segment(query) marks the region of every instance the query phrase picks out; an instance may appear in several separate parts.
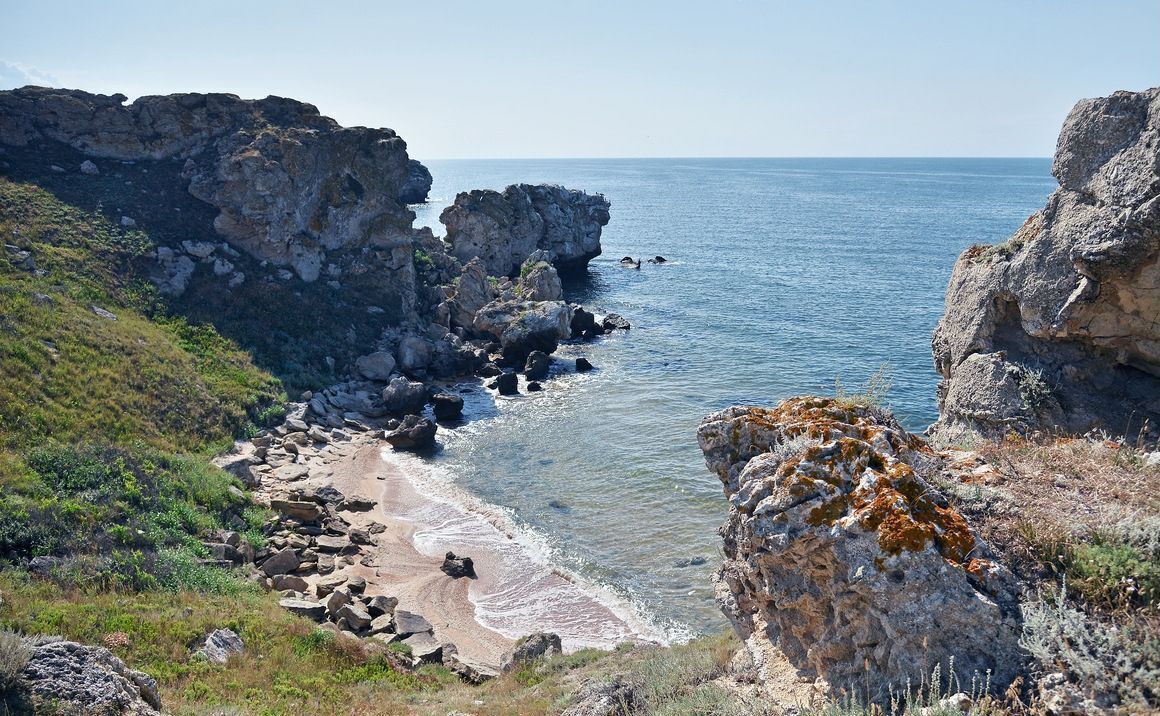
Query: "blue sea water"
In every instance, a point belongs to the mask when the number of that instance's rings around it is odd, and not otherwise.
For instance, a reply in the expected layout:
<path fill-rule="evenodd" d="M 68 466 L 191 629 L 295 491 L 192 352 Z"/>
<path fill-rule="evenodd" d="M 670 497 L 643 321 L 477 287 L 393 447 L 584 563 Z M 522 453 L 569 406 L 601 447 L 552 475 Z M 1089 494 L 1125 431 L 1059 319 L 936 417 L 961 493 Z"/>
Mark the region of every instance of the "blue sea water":
<path fill-rule="evenodd" d="M 919 431 L 936 418 L 936 375 L 930 352 L 930 335 L 942 311 L 945 288 L 956 256 L 970 244 L 1004 242 L 1056 187 L 1048 159 L 666 159 L 430 161 L 435 185 L 416 222 L 443 233 L 437 214 L 460 191 L 542 181 L 604 194 L 611 202 L 611 219 L 602 236 L 604 254 L 592 262 L 587 279 L 566 285 L 569 299 L 628 317 L 634 328 L 591 344 L 563 347 L 561 356 L 586 356 L 599 370 L 580 376 L 558 366 L 544 393 L 497 401 L 481 389 L 467 394 L 471 424 L 439 434 L 443 449 L 429 465 L 473 498 L 502 512 L 544 560 L 588 584 L 599 585 L 673 638 L 719 630 L 724 622 L 713 603 L 710 577 L 721 559 L 717 529 L 727 511 L 720 484 L 706 469 L 694 436 L 703 415 L 735 403 L 771 405 L 793 394 L 833 392 L 835 379 L 854 389 L 885 363 L 893 382 L 888 402 L 908 429 Z M 617 264 L 623 256 L 664 256 L 670 263 L 627 270 Z"/>

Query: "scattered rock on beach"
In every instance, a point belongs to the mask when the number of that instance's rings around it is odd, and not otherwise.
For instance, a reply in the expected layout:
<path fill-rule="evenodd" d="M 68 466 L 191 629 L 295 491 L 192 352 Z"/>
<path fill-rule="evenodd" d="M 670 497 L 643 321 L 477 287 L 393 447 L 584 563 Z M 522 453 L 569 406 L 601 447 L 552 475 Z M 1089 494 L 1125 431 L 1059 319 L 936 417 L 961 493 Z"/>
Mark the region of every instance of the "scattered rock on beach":
<path fill-rule="evenodd" d="M 473 560 L 469 557 L 458 556 L 450 551 L 446 553 L 445 558 L 440 568 L 444 573 L 453 578 L 460 578 L 462 577 L 475 578 L 476 575 L 473 564 Z"/>
<path fill-rule="evenodd" d="M 398 450 L 420 450 L 434 446 L 437 432 L 437 426 L 429 420 L 417 415 L 408 415 L 402 421 L 398 427 L 394 430 L 384 433 L 384 440 Z"/>
<path fill-rule="evenodd" d="M 518 393 L 518 376 L 514 373 L 503 373 L 497 377 L 490 386 L 497 390 L 500 395 L 513 395 Z"/>
<path fill-rule="evenodd" d="M 406 610 L 396 609 L 394 614 L 395 632 L 401 635 L 406 635 L 433 631 L 433 626 L 422 616 Z"/>

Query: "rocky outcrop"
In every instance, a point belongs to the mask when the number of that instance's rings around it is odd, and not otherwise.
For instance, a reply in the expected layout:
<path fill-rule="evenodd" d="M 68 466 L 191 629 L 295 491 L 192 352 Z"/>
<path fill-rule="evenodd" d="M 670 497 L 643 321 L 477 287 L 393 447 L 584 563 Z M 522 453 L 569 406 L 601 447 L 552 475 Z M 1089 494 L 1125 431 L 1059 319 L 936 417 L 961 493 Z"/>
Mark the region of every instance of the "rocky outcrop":
<path fill-rule="evenodd" d="M 217 209 L 213 228 L 234 247 L 259 260 L 291 268 L 303 281 L 317 280 L 334 250 L 370 248 L 396 254 L 395 264 L 409 264 L 413 214 L 405 205 L 404 189 L 417 191 L 404 141 L 391 129 L 343 128 L 309 104 L 278 97 L 246 101 L 233 95 L 193 93 L 142 97 L 127 105 L 125 95 L 98 95 L 80 91 L 27 87 L 0 93 L 0 144 L 19 148 L 48 141 L 62 143 L 90 157 L 132 161 L 181 161 L 183 189 Z"/>
<path fill-rule="evenodd" d="M 407 166 L 408 171 L 406 180 L 400 190 L 399 198 L 401 202 L 408 204 L 423 203 L 427 201 L 428 195 L 433 182 L 432 173 L 422 164 L 418 160 L 410 159 Z"/>
<path fill-rule="evenodd" d="M 971 429 L 991 436 L 1049 428 L 1077 434 L 1096 428 L 1135 439 L 1147 420 L 1151 439 L 1160 433 L 1160 236 L 1160 92 L 1159 88 L 1138 93 L 1120 92 L 1109 97 L 1080 101 L 1069 114 L 1059 137 L 1052 170 L 1061 186 L 1005 245 L 971 247 L 958 259 L 947 291 L 946 310 L 933 336 L 933 354 L 941 375 L 939 431 Z"/>
<path fill-rule="evenodd" d="M 945 674 L 953 657 L 954 668 L 967 684 L 974 672 L 991 674 L 991 684 L 1001 689 L 1013 679 L 1019 669 L 1017 586 L 1009 571 L 995 561 L 962 516 L 947 503 L 925 478 L 942 463 L 921 439 L 905 432 L 892 417 L 870 408 L 846 406 L 825 398 L 794 398 L 773 409 L 734 407 L 706 417 L 697 435 L 709 467 L 722 480 L 731 508 L 722 530 L 726 559 L 716 579 L 718 603 L 759 664 L 771 663 L 771 649 L 779 649 L 800 674 L 837 693 L 841 690 L 881 702 L 940 663 Z"/>
<path fill-rule="evenodd" d="M 514 276 L 527 256 L 538 249 L 546 251 L 552 264 L 561 272 L 583 272 L 590 260 L 601 253 L 600 236 L 602 228 L 609 220 L 609 202 L 601 195 L 591 195 L 557 186 L 520 184 L 508 186 L 502 193 L 490 190 L 477 190 L 458 194 L 453 204 L 442 212 L 440 219 L 447 229 L 446 238 L 452 254 L 464 263 L 478 256 L 491 276 Z"/>
<path fill-rule="evenodd" d="M 55 713 L 85 713 L 133 716 L 155 716 L 160 713 L 161 705 L 157 684 L 153 678 L 142 672 L 131 670 L 107 649 L 65 641 L 51 641 L 33 647 L 31 656 L 23 672 L 24 683 L 33 703 Z"/>
<path fill-rule="evenodd" d="M 530 301 L 495 301 L 482 308 L 476 315 L 474 323 L 476 330 L 493 336 L 500 341 L 504 358 L 516 365 L 522 365 L 532 351 L 538 350 L 548 354 L 555 351 L 560 341 L 571 337 L 572 307 L 561 301 L 534 302 Z"/>

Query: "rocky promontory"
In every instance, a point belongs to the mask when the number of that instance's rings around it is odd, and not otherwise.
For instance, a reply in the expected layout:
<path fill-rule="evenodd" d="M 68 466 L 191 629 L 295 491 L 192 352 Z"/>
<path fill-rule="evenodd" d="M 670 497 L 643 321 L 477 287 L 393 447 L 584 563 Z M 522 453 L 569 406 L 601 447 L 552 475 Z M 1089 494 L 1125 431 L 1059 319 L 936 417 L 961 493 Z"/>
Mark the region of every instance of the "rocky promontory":
<path fill-rule="evenodd" d="M 600 242 L 601 228 L 609 222 L 609 202 L 601 195 L 591 195 L 557 186 L 520 184 L 508 186 L 503 192 L 477 190 L 458 194 L 453 204 L 442 212 L 440 220 L 447 228 L 447 240 L 452 254 L 464 262 L 479 256 L 488 274 L 499 276 L 513 276 L 530 254 L 538 249 L 547 252 L 549 262 L 563 273 L 582 273 L 590 260 L 601 253 Z"/>
<path fill-rule="evenodd" d="M 1160 429 L 1160 87 L 1142 92 L 1118 92 L 1108 97 L 1080 101 L 1069 114 L 1060 133 L 1052 170 L 1060 185 L 1040 211 L 1035 214 L 1003 245 L 970 247 L 957 261 L 946 295 L 946 309 L 933 337 L 934 362 L 941 375 L 939 429 L 957 433 L 967 428 L 990 436 L 1050 429 L 1076 434 L 1096 429 L 1133 439 L 1155 439 Z"/>

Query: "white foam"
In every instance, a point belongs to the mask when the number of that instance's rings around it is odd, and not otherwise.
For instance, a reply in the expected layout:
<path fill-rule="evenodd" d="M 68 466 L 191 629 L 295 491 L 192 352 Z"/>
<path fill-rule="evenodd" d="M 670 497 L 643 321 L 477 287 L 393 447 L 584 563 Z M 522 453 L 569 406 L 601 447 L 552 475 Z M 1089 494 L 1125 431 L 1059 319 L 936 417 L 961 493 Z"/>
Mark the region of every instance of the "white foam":
<path fill-rule="evenodd" d="M 451 473 L 420 458 L 382 449 L 383 460 L 398 466 L 413 490 L 427 500 L 399 517 L 414 525 L 413 541 L 417 550 L 431 557 L 450 551 L 485 553 L 495 555 L 498 568 L 494 565 L 471 584 L 468 595 L 481 625 L 514 639 L 539 630 L 558 633 L 569 650 L 582 647 L 610 648 L 626 640 L 643 640 L 666 644 L 691 638 L 693 633 L 686 625 L 672 624 L 663 629 L 630 594 L 611 585 L 598 583 L 560 565 L 550 538 L 518 522 L 509 509 L 487 503 L 456 485 Z"/>

